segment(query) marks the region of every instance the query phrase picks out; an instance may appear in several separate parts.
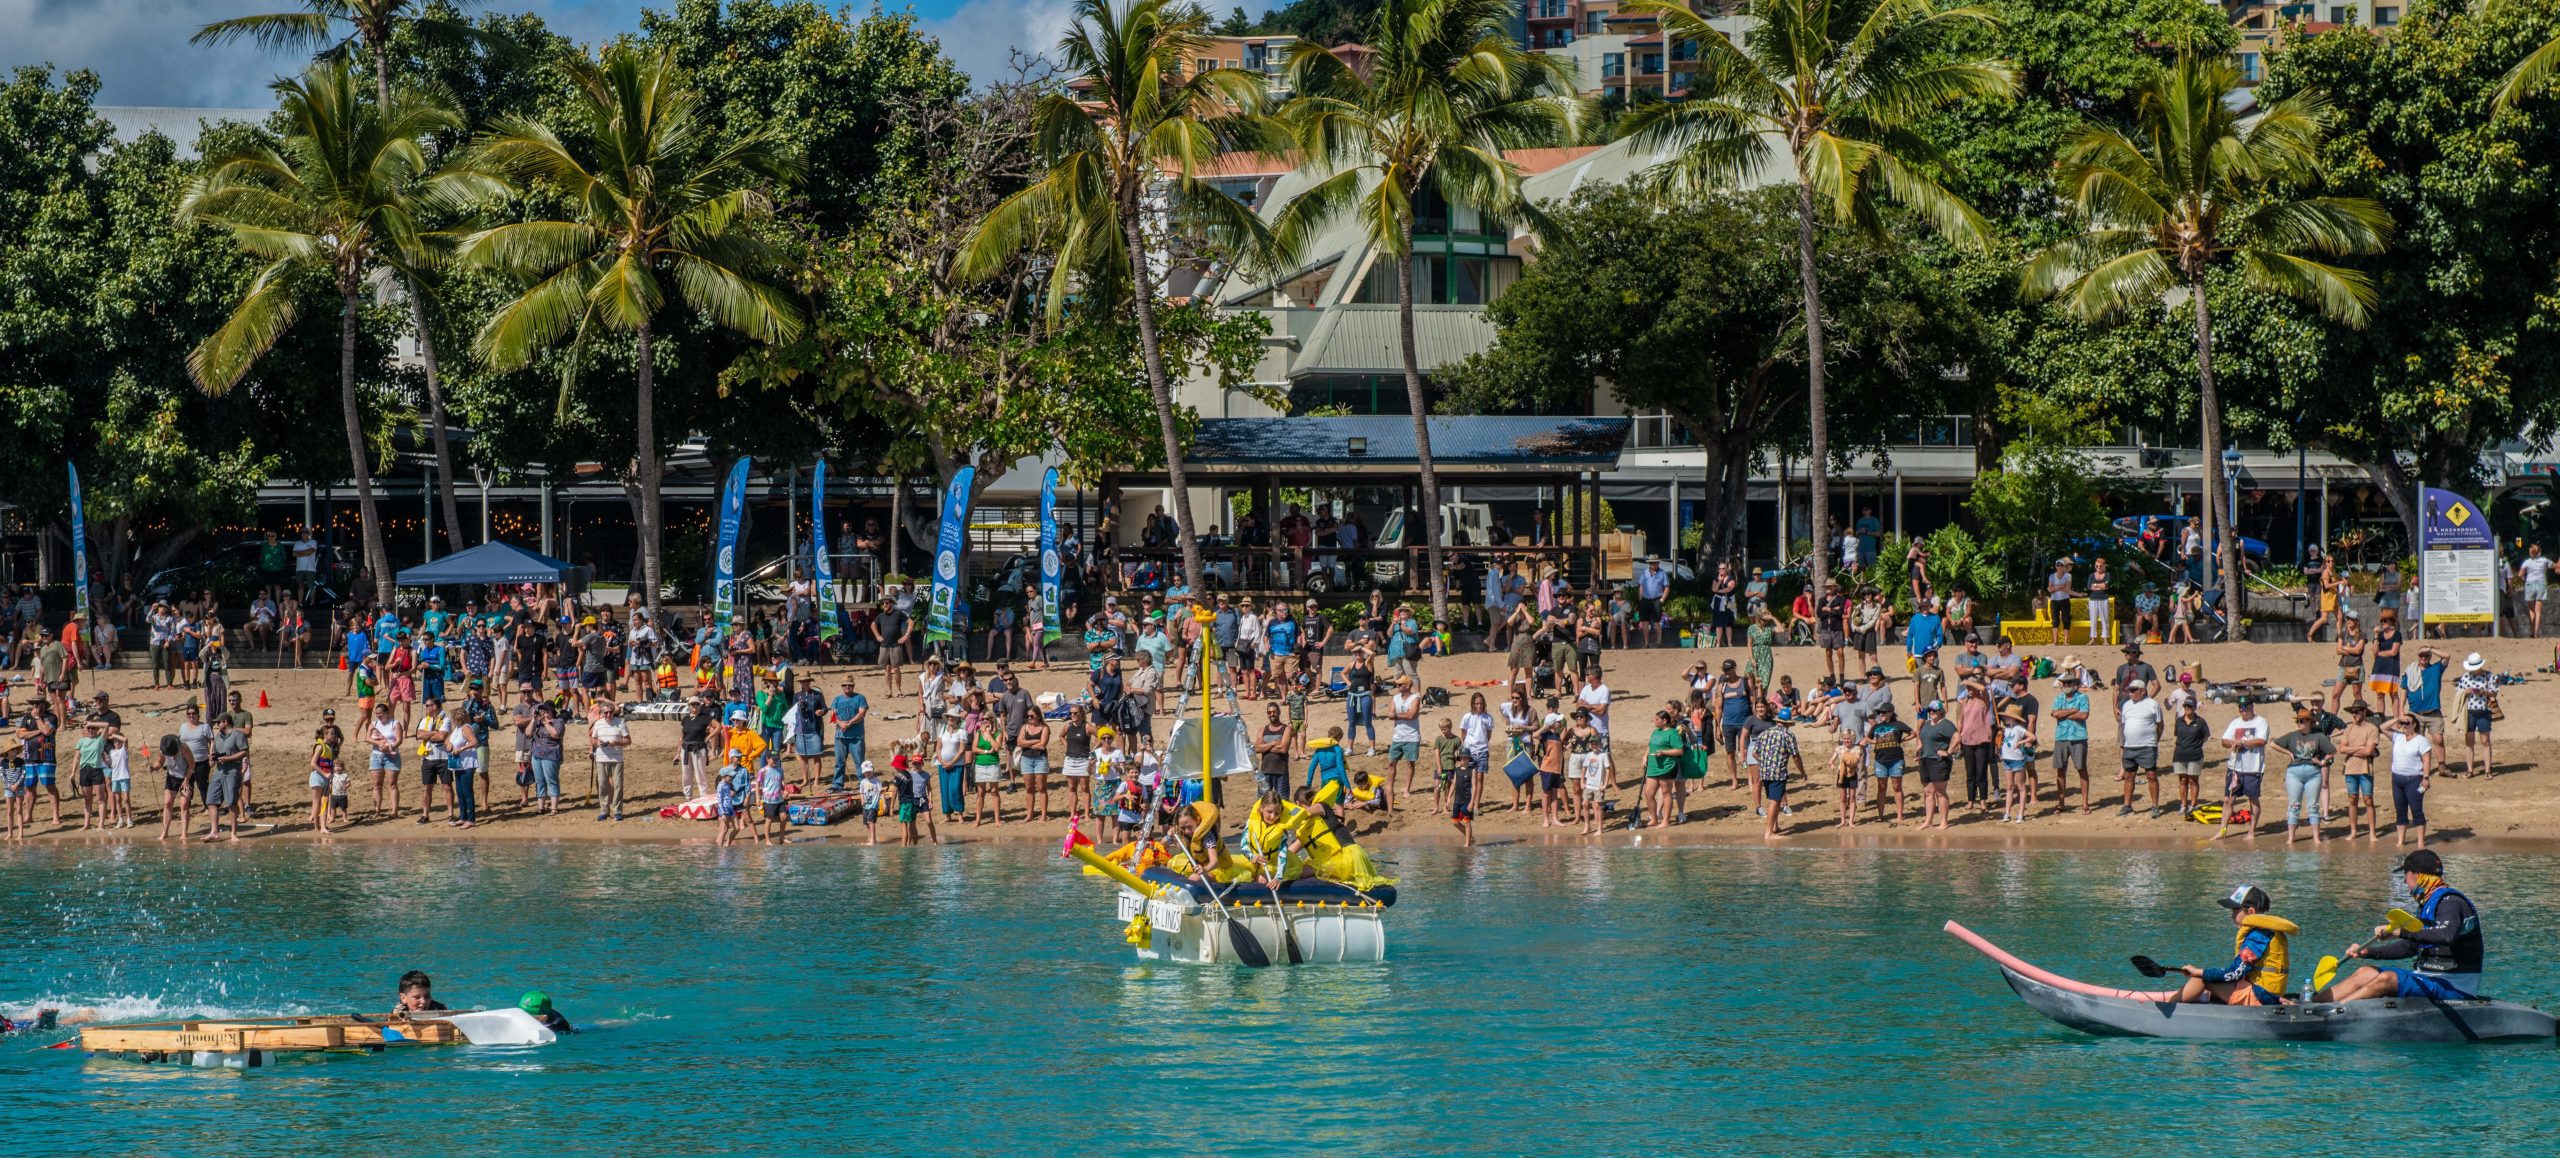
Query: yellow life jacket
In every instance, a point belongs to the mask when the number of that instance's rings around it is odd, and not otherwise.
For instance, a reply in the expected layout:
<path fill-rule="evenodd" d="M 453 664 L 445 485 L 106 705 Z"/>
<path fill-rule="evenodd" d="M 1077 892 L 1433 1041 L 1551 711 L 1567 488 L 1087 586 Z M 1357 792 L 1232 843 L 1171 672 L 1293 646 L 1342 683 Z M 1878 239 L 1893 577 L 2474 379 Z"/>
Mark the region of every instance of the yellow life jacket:
<path fill-rule="evenodd" d="M 2269 934 L 2268 949 L 2258 963 L 2257 971 L 2251 979 L 2256 985 L 2272 993 L 2281 994 L 2288 992 L 2289 976 L 2288 947 L 2289 934 L 2298 931 L 2298 926 L 2288 920 L 2268 914 L 2253 914 L 2239 918 L 2240 928 L 2235 931 L 2234 954 L 2236 958 L 2251 929 L 2262 930 Z"/>

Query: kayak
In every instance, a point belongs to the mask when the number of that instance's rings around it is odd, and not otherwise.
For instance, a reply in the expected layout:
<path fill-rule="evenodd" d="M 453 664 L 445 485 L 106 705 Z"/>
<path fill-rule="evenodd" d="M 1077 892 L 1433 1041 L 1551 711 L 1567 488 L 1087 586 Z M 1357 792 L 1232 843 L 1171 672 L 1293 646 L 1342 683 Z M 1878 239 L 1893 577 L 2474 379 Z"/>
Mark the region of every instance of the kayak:
<path fill-rule="evenodd" d="M 2227 1041 L 2460 1042 L 2531 1039 L 2554 1041 L 2556 1029 L 2553 1016 L 2534 1008 L 2482 998 L 2463 1001 L 2388 998 L 2361 1001 L 2250 1006 L 2179 1003 L 2176 990 L 2136 991 L 2105 987 L 2062 977 L 2023 961 L 1956 922 L 1948 920 L 1944 929 L 1994 961 L 2011 987 L 2029 1007 L 2063 1025 L 2091 1034 Z"/>

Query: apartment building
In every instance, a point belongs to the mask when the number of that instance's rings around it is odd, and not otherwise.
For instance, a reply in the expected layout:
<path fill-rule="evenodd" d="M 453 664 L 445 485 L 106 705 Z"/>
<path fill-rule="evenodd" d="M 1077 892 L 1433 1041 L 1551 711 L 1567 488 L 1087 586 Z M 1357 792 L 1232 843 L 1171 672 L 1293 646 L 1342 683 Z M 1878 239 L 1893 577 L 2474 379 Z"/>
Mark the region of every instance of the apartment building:
<path fill-rule="evenodd" d="M 2241 40 L 2234 51 L 2245 78 L 2254 83 L 2262 78 L 2267 57 L 2282 45 L 2288 35 L 2309 35 L 2344 27 L 2386 30 L 2398 24 L 2406 11 L 2406 0 L 2219 0 Z"/>
<path fill-rule="evenodd" d="M 1676 43 L 1666 52 L 1660 23 L 1651 16 L 1624 12 L 1624 0 L 1523 0 L 1523 43 L 1530 49 L 1572 60 L 1584 95 L 1629 97 L 1636 94 L 1681 92 L 1688 86 L 1698 58 L 1696 44 Z M 1726 36 L 1738 36 L 1744 26 L 1739 0 L 1710 0 L 1697 5 Z"/>

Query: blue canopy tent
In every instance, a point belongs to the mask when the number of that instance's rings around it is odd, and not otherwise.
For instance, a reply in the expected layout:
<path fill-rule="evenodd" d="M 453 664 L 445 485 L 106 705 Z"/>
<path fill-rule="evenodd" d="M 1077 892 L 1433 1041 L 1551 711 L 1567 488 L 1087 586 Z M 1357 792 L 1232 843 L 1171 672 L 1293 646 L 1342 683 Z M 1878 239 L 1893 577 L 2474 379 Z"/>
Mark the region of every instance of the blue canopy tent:
<path fill-rule="evenodd" d="M 515 583 L 572 583 L 581 568 L 539 553 L 502 542 L 492 541 L 397 573 L 397 583 L 402 586 L 452 586 Z"/>

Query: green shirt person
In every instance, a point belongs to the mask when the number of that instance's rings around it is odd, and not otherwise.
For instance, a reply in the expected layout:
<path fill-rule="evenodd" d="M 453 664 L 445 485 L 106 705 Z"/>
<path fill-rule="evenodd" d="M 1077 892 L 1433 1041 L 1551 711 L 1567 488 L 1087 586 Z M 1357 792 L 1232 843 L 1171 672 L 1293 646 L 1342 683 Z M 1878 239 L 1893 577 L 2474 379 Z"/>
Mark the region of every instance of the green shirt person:
<path fill-rule="evenodd" d="M 1678 775 L 1686 744 L 1685 737 L 1674 727 L 1658 723 L 1649 740 L 1646 773 L 1648 777 L 1670 777 Z"/>

